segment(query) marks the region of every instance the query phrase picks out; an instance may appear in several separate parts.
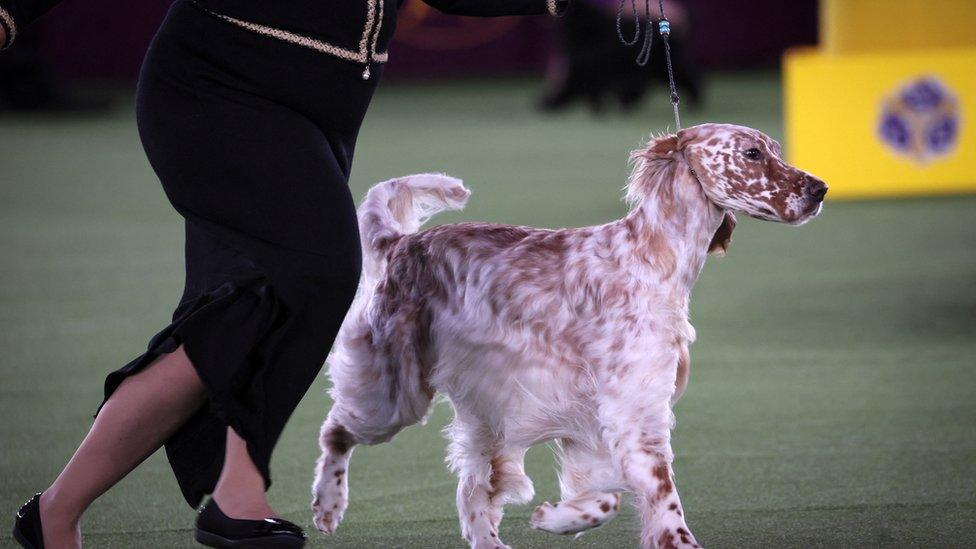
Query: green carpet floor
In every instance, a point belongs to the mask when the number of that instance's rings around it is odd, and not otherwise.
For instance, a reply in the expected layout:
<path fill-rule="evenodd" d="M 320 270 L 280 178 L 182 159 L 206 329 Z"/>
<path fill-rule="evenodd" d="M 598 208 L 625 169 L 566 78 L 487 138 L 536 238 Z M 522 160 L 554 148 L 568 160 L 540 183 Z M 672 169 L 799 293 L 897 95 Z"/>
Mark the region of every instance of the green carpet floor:
<path fill-rule="evenodd" d="M 677 482 L 691 527 L 706 547 L 963 547 L 976 545 L 976 196 L 932 199 L 828 203 L 822 217 L 801 229 L 741 219 L 729 257 L 708 262 L 691 304 L 699 339 L 692 349 L 692 383 L 677 409 L 675 438 Z M 8 522 L 21 502 L 50 482 L 85 433 L 100 398 L 103 375 L 143 351 L 147 338 L 164 325 L 182 290 L 181 222 L 169 207 L 142 154 L 129 106 L 97 118 L 0 118 L 0 533 L 0 547 L 12 546 Z M 352 181 L 358 196 L 377 180 L 418 171 L 444 171 L 463 177 L 474 192 L 468 211 L 436 220 L 487 220 L 547 226 L 576 226 L 602 222 L 621 214 L 627 152 L 668 123 L 669 109 L 661 97 L 638 113 L 595 118 L 583 112 L 548 118 L 531 111 L 532 84 L 508 81 L 388 87 L 380 91 L 362 132 Z M 329 540 L 312 533 L 314 547 L 462 547 L 454 515 L 454 484 L 443 463 L 444 441 L 439 432 L 451 413 L 442 403 L 427 426 L 409 428 L 389 445 L 358 450 L 351 469 L 351 505 L 338 534 Z M 191 547 L 192 511 L 184 505 L 162 455 L 158 454 L 94 505 L 83 524 L 88 547 Z M 275 454 L 272 501 L 288 518 L 309 526 L 308 494 L 318 426 L 328 407 L 321 378 L 297 411 Z M 722 121 L 745 123 L 781 137 L 779 82 L 769 75 L 714 77 L 709 108 L 684 113 L 685 122 Z M 637 521 L 630 510 L 606 526 L 574 540 L 529 530 L 530 506 L 511 506 L 502 527 L 503 540 L 518 548 L 636 547 Z M 547 447 L 530 451 L 527 466 L 540 502 L 558 498 L 553 462 Z"/>

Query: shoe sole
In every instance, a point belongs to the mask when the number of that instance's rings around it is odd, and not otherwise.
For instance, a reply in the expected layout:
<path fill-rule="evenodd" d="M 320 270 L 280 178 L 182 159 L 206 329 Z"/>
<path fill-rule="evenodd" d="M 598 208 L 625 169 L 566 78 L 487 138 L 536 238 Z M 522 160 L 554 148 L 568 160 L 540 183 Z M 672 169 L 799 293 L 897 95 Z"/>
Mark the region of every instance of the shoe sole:
<path fill-rule="evenodd" d="M 15 540 L 23 547 L 27 549 L 39 549 L 35 545 L 26 539 L 20 531 L 19 528 L 15 528 L 12 533 Z"/>
<path fill-rule="evenodd" d="M 204 546 L 222 548 L 247 549 L 283 549 L 302 548 L 306 544 L 304 539 L 299 540 L 295 536 L 285 535 L 280 535 L 266 536 L 255 538 L 233 539 L 225 538 L 216 534 L 197 529 L 194 535 L 195 540 Z"/>

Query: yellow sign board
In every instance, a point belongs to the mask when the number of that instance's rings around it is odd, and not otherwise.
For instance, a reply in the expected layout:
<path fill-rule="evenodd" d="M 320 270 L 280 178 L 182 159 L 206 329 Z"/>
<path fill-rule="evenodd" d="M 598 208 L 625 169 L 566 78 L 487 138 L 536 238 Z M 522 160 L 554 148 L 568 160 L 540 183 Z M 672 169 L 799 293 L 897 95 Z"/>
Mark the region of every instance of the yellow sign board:
<path fill-rule="evenodd" d="M 784 79 L 786 133 L 790 162 L 824 179 L 830 184 L 832 197 L 872 197 L 970 192 L 976 191 L 976 48 L 897 50 L 835 54 L 810 49 L 789 51 L 784 60 Z"/>
<path fill-rule="evenodd" d="M 905 50 L 924 48 L 976 48 L 976 3 L 972 0 L 820 0 L 820 44 L 824 52 L 834 54 L 898 49 Z"/>

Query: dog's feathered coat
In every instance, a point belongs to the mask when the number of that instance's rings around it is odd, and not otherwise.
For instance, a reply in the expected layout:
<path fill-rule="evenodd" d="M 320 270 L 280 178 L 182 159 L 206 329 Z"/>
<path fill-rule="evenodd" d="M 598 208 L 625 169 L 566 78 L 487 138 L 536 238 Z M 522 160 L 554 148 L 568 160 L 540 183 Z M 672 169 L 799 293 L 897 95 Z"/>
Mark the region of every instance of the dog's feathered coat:
<path fill-rule="evenodd" d="M 447 395 L 454 408 L 448 462 L 459 477 L 457 501 L 462 534 L 472 547 L 505 547 L 497 536 L 504 503 L 531 501 L 534 487 L 523 471 L 523 455 L 534 443 L 556 440 L 562 457 L 561 503 L 539 505 L 532 515 L 533 528 L 570 534 L 600 525 L 617 514 L 622 490 L 634 491 L 643 522 L 642 542 L 645 547 L 698 547 L 685 521 L 671 471 L 672 406 L 688 384 L 688 346 L 696 336 L 688 320 L 689 295 L 709 251 L 725 252 L 735 223 L 732 208 L 762 218 L 798 223 L 818 214 L 826 185 L 811 176 L 781 162 L 777 143 L 755 130 L 729 125 L 702 125 L 654 140 L 631 156 L 635 166 L 626 191 L 632 209 L 625 218 L 597 227 L 553 230 L 480 223 L 447 224 L 416 233 L 424 218 L 438 210 L 461 208 L 469 194 L 458 179 L 429 173 L 388 181 L 371 189 L 359 211 L 366 269 L 360 293 L 346 319 L 329 362 L 334 405 L 323 427 L 313 498 L 316 525 L 326 533 L 334 532 L 347 506 L 348 461 L 354 444 L 379 444 L 425 416 L 436 391 Z"/>

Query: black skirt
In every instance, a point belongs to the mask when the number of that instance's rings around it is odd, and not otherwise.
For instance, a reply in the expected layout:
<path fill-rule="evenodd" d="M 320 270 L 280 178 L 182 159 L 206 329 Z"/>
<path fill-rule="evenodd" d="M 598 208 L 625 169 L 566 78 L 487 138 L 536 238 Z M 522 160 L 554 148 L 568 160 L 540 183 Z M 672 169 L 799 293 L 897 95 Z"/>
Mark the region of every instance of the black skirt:
<path fill-rule="evenodd" d="M 148 351 L 106 378 L 106 401 L 125 378 L 149 366 L 156 358 L 182 345 L 206 388 L 208 403 L 166 443 L 168 457 L 187 502 L 194 507 L 213 489 L 223 463 L 226 429 L 229 425 L 246 441 L 250 455 L 270 486 L 269 460 L 287 420 L 321 368 L 355 292 L 360 274 L 360 247 L 354 203 L 347 185 L 356 137 L 379 76 L 363 81 L 361 66 L 238 28 L 183 0 L 176 1 L 149 49 L 140 78 L 137 100 L 138 125 L 145 150 L 173 206 L 186 220 L 186 286 L 172 323 L 151 340 Z"/>

